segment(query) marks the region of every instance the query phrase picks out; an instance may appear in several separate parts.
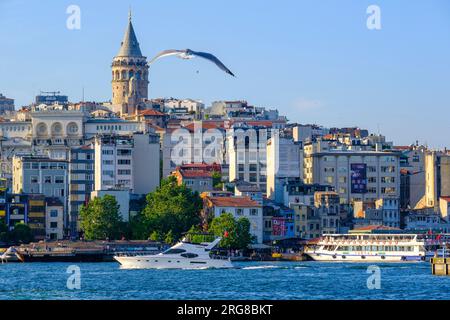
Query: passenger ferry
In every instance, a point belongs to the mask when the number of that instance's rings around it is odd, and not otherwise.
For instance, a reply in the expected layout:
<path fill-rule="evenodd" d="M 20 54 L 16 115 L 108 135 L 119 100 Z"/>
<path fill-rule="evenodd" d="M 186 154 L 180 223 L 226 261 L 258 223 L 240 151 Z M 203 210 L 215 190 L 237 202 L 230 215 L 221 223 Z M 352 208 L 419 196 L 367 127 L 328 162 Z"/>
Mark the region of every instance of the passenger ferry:
<path fill-rule="evenodd" d="M 426 256 L 425 241 L 414 234 L 331 234 L 329 235 L 323 235 L 316 243 L 312 243 L 306 246 L 304 253 L 315 261 L 336 261 L 359 262 L 394 262 L 417 261 L 424 261 Z"/>

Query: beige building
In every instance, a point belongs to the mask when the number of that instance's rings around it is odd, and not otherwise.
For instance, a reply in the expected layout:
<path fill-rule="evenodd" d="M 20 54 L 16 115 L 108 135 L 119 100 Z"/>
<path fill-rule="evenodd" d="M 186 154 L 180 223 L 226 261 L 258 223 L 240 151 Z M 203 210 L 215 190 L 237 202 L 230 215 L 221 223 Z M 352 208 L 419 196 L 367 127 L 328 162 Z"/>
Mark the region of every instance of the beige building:
<path fill-rule="evenodd" d="M 140 105 L 143 105 L 143 100 L 148 98 L 148 66 L 146 57 L 142 55 L 140 48 L 131 20 L 131 13 L 128 24 L 119 52 L 113 60 L 112 65 L 112 110 L 120 114 L 137 114 Z"/>
<path fill-rule="evenodd" d="M 381 198 L 399 199 L 400 195 L 400 153 L 392 151 L 365 151 L 342 149 L 337 150 L 326 148 L 320 146 L 313 147 L 311 145 L 305 146 L 304 175 L 304 182 L 310 184 L 314 183 L 333 186 L 338 194 L 343 204 L 350 204 L 356 201 L 375 201 Z"/>
<path fill-rule="evenodd" d="M 437 208 L 439 205 L 439 198 L 442 197 L 450 196 L 450 155 L 442 152 L 431 151 L 426 153 L 425 160 L 425 203 L 424 207 L 433 207 Z"/>
<path fill-rule="evenodd" d="M 87 116 L 86 113 L 79 111 L 74 111 L 50 109 L 43 111 L 36 111 L 31 113 L 33 151 L 37 154 L 46 155 L 53 159 L 60 159 L 64 160 L 68 159 L 70 148 L 77 147 L 82 144 L 84 137 L 84 123 Z"/>

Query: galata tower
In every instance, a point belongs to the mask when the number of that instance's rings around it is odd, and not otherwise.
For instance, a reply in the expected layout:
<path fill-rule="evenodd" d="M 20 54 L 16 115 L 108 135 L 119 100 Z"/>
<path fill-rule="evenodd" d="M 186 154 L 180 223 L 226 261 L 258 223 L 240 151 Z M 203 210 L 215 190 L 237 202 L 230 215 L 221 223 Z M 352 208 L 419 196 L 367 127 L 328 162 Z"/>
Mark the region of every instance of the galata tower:
<path fill-rule="evenodd" d="M 128 25 L 123 38 L 119 52 L 114 58 L 112 64 L 112 104 L 113 111 L 121 114 L 130 115 L 136 114 L 143 101 L 148 98 L 148 67 L 146 57 L 142 55 L 138 41 L 134 31 L 130 11 Z"/>

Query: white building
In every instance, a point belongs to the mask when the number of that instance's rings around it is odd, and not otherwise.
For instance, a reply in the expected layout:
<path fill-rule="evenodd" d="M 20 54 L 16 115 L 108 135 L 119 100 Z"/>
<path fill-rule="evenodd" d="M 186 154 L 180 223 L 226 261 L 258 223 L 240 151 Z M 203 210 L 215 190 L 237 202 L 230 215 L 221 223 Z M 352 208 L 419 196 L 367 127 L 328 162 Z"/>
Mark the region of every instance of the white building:
<path fill-rule="evenodd" d="M 113 189 L 110 189 L 106 190 L 96 190 L 91 192 L 91 199 L 93 199 L 99 197 L 101 198 L 105 196 L 105 195 L 109 195 L 113 196 L 116 200 L 118 205 L 119 205 L 119 211 L 121 218 L 122 216 L 122 221 L 127 222 L 129 221 L 130 217 L 130 191 L 128 190 Z"/>
<path fill-rule="evenodd" d="M 92 138 L 99 134 L 129 135 L 130 135 L 136 132 L 141 132 L 145 131 L 145 125 L 143 122 L 135 121 L 130 121 L 119 118 L 91 118 L 86 121 L 84 127 L 85 135 L 86 139 Z"/>
<path fill-rule="evenodd" d="M 213 217 L 217 217 L 224 213 L 230 213 L 237 219 L 244 217 L 250 221 L 250 233 L 256 237 L 256 243 L 263 243 L 263 214 L 262 205 L 253 200 L 248 197 L 233 197 L 223 196 L 213 197 L 207 196 L 204 200 L 204 213 L 208 216 Z"/>
<path fill-rule="evenodd" d="M 227 131 L 226 146 L 227 163 L 229 164 L 229 181 L 239 180 L 249 182 L 257 185 L 262 190 L 266 190 L 267 172 L 267 163 L 266 150 L 268 134 L 267 129 L 262 129 L 258 130 L 253 128 L 240 127 L 236 128 L 233 128 Z"/>
<path fill-rule="evenodd" d="M 277 134 L 275 134 L 267 141 L 267 185 L 266 192 L 269 199 L 274 200 L 279 203 L 283 203 L 283 185 L 287 178 L 297 178 L 301 176 L 303 163 L 303 153 L 301 143 L 296 143 L 290 139 L 281 137 Z"/>
<path fill-rule="evenodd" d="M 380 199 L 376 201 L 376 208 L 381 211 L 383 219 L 383 225 L 390 227 L 400 228 L 400 212 L 399 199 Z"/>
<path fill-rule="evenodd" d="M 154 190 L 159 186 L 160 174 L 160 161 L 159 140 L 158 136 L 151 134 L 139 134 L 137 133 L 131 136 L 119 136 L 111 135 L 97 136 L 94 143 L 95 157 L 95 178 L 94 189 L 98 191 L 119 188 L 127 189 L 136 194 L 146 194 Z"/>
<path fill-rule="evenodd" d="M 323 136 L 329 133 L 329 129 L 316 125 L 302 125 L 300 124 L 294 127 L 293 128 L 293 135 L 294 141 L 299 142 L 306 142 L 304 141 L 310 140 L 314 138 Z"/>

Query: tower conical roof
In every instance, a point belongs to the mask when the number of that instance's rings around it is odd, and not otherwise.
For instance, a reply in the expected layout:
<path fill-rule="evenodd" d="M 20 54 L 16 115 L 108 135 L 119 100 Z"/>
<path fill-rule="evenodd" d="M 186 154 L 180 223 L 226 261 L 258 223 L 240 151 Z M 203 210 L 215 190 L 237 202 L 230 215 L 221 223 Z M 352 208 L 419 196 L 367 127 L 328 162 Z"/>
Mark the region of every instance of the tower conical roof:
<path fill-rule="evenodd" d="M 117 56 L 134 57 L 142 57 L 142 55 L 132 23 L 131 18 L 131 13 L 130 15 L 128 25 L 123 38 L 121 45 L 121 47 Z"/>

